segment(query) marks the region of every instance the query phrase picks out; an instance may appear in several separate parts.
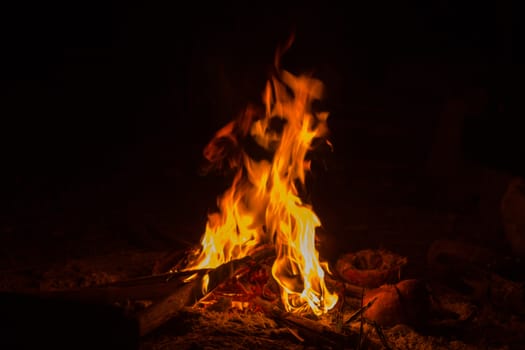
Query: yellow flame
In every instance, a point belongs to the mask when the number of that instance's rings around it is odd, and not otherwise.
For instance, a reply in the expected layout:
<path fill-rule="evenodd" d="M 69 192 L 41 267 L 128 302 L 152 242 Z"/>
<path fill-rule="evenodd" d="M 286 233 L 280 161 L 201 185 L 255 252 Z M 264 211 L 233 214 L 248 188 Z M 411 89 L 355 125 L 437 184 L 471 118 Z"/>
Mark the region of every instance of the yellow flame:
<path fill-rule="evenodd" d="M 298 193 L 298 186 L 304 185 L 306 173 L 310 170 L 310 163 L 306 158 L 314 140 L 327 134 L 327 112 L 316 113 L 312 111 L 312 102 L 322 97 L 323 84 L 318 80 L 306 75 L 296 76 L 286 71 L 277 69 L 278 74 L 268 81 L 263 94 L 264 112 L 260 113 L 254 108 L 249 107 L 241 118 L 230 123 L 217 132 L 214 139 L 205 150 L 205 155 L 210 161 L 218 163 L 225 157 L 229 165 L 237 171 L 231 186 L 218 200 L 219 211 L 209 215 L 205 233 L 202 239 L 200 255 L 189 265 L 188 269 L 214 268 L 228 261 L 249 255 L 260 243 L 274 242 L 277 254 L 272 270 L 273 276 L 281 287 L 282 301 L 287 311 L 301 312 L 310 309 L 318 316 L 334 307 L 338 300 L 337 295 L 327 289 L 324 278 L 327 268 L 319 260 L 319 255 L 315 247 L 315 230 L 322 224 L 311 206 L 303 202 Z M 227 155 L 219 140 L 228 141 L 233 150 Z M 252 148 L 246 147 L 247 140 L 252 142 Z"/>
<path fill-rule="evenodd" d="M 208 289 L 209 281 L 209 274 L 205 274 L 202 279 L 202 293 L 205 294 Z"/>

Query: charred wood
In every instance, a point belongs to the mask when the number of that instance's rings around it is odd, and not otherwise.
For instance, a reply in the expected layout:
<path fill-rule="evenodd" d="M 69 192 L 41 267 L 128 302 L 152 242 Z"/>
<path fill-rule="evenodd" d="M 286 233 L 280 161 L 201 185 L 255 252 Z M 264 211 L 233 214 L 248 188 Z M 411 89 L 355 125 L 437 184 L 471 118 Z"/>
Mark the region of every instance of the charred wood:
<path fill-rule="evenodd" d="M 242 270 L 247 269 L 259 260 L 264 258 L 273 253 L 273 250 L 261 250 L 255 254 L 241 259 L 231 261 L 220 266 L 208 272 L 197 272 L 194 278 L 182 285 L 178 290 L 166 297 L 158 301 L 138 314 L 137 317 L 139 322 L 140 334 L 142 336 L 146 335 L 174 317 L 185 307 L 193 305 L 211 292 L 217 287 L 231 278 L 239 274 Z M 203 289 L 203 284 L 207 279 L 207 288 Z"/>

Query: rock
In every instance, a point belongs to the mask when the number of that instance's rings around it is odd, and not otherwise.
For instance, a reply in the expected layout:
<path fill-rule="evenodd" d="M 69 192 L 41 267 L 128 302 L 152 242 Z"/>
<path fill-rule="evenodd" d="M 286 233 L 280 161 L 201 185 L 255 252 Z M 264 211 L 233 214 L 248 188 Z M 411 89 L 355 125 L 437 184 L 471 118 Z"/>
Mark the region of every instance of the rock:
<path fill-rule="evenodd" d="M 383 327 L 390 327 L 399 324 L 404 324 L 417 328 L 424 325 L 428 319 L 430 307 L 429 296 L 425 283 L 415 279 L 408 279 L 400 282 L 394 285 L 384 285 L 379 288 L 367 291 L 364 297 L 363 304 L 365 305 L 372 300 L 376 299 L 370 308 L 364 312 L 364 317 L 375 322 Z"/>

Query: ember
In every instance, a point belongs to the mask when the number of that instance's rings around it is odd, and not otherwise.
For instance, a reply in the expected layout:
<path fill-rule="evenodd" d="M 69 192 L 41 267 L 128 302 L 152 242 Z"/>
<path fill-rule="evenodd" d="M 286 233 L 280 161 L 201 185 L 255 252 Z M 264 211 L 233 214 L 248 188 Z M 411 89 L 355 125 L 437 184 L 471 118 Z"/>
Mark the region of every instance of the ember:
<path fill-rule="evenodd" d="M 275 245 L 276 256 L 270 272 L 280 287 L 282 301 L 287 311 L 301 312 L 309 309 L 317 315 L 321 315 L 334 307 L 338 299 L 337 295 L 327 289 L 324 277 L 328 266 L 320 261 L 315 245 L 316 228 L 322 224 L 310 205 L 299 196 L 300 188 L 304 187 L 307 173 L 310 169 L 308 154 L 318 142 L 326 142 L 328 113 L 314 111 L 311 104 L 322 97 L 323 85 L 319 80 L 307 75 L 296 76 L 280 67 L 281 56 L 291 42 L 282 50 L 278 50 L 275 59 L 275 73 L 267 83 L 263 96 L 264 111 L 250 105 L 241 116 L 218 131 L 203 153 L 211 164 L 220 168 L 227 167 L 236 172 L 232 185 L 218 200 L 219 211 L 209 216 L 200 249 L 184 269 L 189 270 L 216 267 L 231 260 L 248 256 L 261 244 L 271 242 Z"/>

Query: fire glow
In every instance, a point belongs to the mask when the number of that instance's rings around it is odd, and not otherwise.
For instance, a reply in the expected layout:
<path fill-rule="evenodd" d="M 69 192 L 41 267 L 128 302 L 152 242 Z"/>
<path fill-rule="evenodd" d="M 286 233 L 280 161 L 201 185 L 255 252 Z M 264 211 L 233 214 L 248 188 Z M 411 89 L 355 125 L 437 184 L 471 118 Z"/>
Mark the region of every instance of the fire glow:
<path fill-rule="evenodd" d="M 205 149 L 204 156 L 213 164 L 225 166 L 235 171 L 232 185 L 218 199 L 218 211 L 209 215 L 199 252 L 189 264 L 187 270 L 213 268 L 232 260 L 248 256 L 260 245 L 271 243 L 276 249 L 276 258 L 272 267 L 272 275 L 280 286 L 282 303 L 288 312 L 303 312 L 311 309 L 317 316 L 327 312 L 337 304 L 338 296 L 329 291 L 325 282 L 325 275 L 328 271 L 328 265 L 321 262 L 315 244 L 316 229 L 322 225 L 310 204 L 304 203 L 299 194 L 300 187 L 305 185 L 306 176 L 311 164 L 307 157 L 315 142 L 326 141 L 328 112 L 313 112 L 311 103 L 322 98 L 323 83 L 309 75 L 295 75 L 279 67 L 281 53 L 277 52 L 275 63 L 275 74 L 267 81 L 262 98 L 264 110 L 249 105 L 238 119 L 232 121 L 219 130 Z"/>

